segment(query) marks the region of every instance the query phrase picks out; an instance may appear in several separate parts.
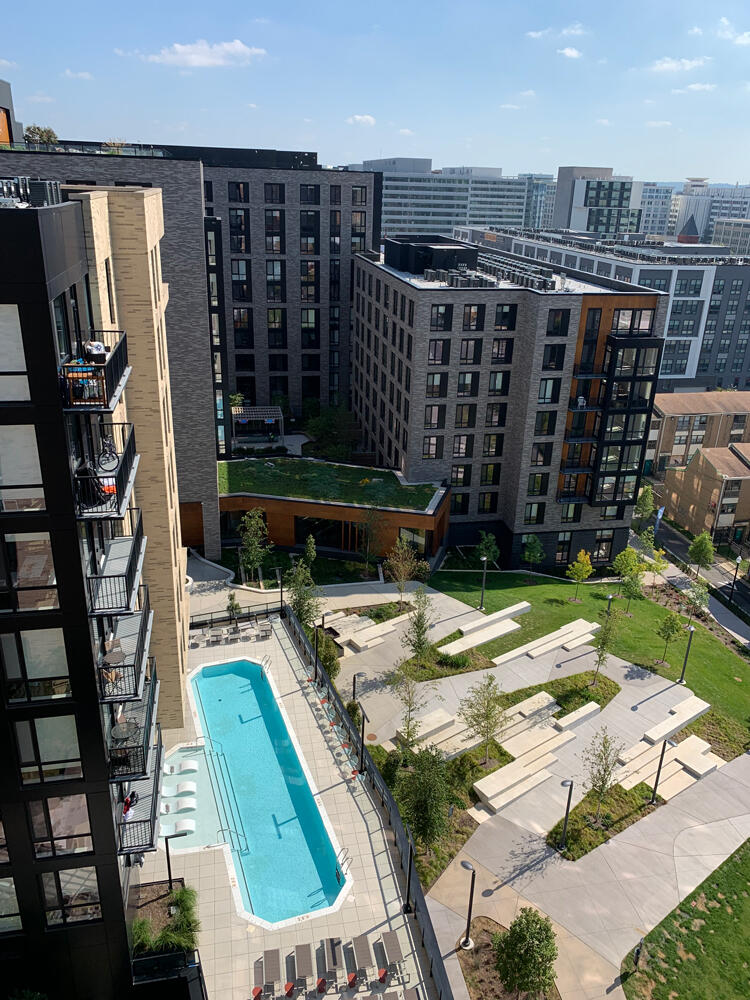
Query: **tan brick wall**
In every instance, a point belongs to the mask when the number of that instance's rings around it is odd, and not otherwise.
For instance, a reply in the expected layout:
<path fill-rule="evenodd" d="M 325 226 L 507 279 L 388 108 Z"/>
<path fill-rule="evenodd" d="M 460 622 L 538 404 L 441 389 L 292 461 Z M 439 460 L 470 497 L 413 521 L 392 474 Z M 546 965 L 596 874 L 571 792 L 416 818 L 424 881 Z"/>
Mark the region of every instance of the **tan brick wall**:
<path fill-rule="evenodd" d="M 722 478 L 713 466 L 707 462 L 700 450 L 686 466 L 674 469 L 668 469 L 665 474 L 664 493 L 665 514 L 695 535 L 705 530 L 713 530 L 722 482 Z"/>

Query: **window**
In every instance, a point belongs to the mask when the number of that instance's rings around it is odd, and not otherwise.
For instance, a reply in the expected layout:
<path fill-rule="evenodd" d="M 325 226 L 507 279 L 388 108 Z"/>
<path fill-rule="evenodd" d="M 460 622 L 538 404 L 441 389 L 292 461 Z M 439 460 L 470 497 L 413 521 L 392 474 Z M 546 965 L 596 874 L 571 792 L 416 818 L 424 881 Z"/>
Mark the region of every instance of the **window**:
<path fill-rule="evenodd" d="M 6 533 L 0 546 L 0 611 L 40 611 L 56 609 L 59 605 L 49 532 L 26 533 Z"/>
<path fill-rule="evenodd" d="M 477 365 L 481 364 L 482 345 L 482 339 L 462 339 L 460 347 L 460 363 L 463 365 Z"/>
<path fill-rule="evenodd" d="M 483 457 L 498 457 L 502 456 L 503 450 L 504 435 L 500 434 L 485 434 L 483 440 Z"/>
<path fill-rule="evenodd" d="M 507 411 L 507 404 L 503 403 L 487 403 L 485 425 L 486 427 L 500 427 L 505 426 Z"/>
<path fill-rule="evenodd" d="M 431 312 L 430 331 L 450 331 L 452 326 L 452 314 L 453 306 L 449 304 L 447 305 L 432 305 Z M 394 293 L 394 304 L 396 300 L 396 293 Z"/>
<path fill-rule="evenodd" d="M 612 520 L 616 520 L 620 518 L 620 511 L 618 505 L 608 506 L 601 509 L 601 521 Z"/>
<path fill-rule="evenodd" d="M 565 352 L 565 345 L 559 344 L 553 345 L 546 345 L 544 349 L 542 369 L 546 371 L 562 371 L 564 366 Z"/>
<path fill-rule="evenodd" d="M 524 517 L 524 524 L 543 524 L 546 504 L 543 502 L 534 502 L 525 504 Z"/>
<path fill-rule="evenodd" d="M 254 346 L 254 342 L 252 318 L 252 311 L 245 307 L 233 307 L 233 316 L 234 343 L 236 348 L 252 349 Z"/>
<path fill-rule="evenodd" d="M 316 254 L 320 251 L 318 247 L 320 226 L 320 215 L 319 211 L 304 210 L 300 212 L 300 253 L 305 254 Z"/>
<path fill-rule="evenodd" d="M 305 204 L 320 204 L 320 186 L 311 184 L 300 184 L 300 203 Z"/>
<path fill-rule="evenodd" d="M 301 371 L 320 371 L 320 354 L 303 354 L 301 356 Z"/>
<path fill-rule="evenodd" d="M 206 202 L 213 202 L 213 185 L 212 181 L 204 181 L 204 198 Z"/>
<path fill-rule="evenodd" d="M 428 365 L 445 365 L 449 364 L 450 356 L 450 340 L 446 339 L 431 339 L 428 343 Z"/>
<path fill-rule="evenodd" d="M 601 308 L 587 309 L 584 333 L 585 339 L 597 338 L 599 332 L 601 319 Z"/>
<path fill-rule="evenodd" d="M 491 359 L 493 364 L 508 364 L 512 363 L 514 338 L 493 338 L 492 347 L 492 357 Z"/>
<path fill-rule="evenodd" d="M 301 345 L 303 349 L 319 350 L 320 346 L 319 319 L 319 310 L 310 308 L 303 308 L 301 311 Z"/>
<path fill-rule="evenodd" d="M 233 259 L 231 263 L 232 287 L 232 295 L 233 299 L 241 301 L 250 299 L 250 287 L 247 278 L 247 261 L 243 259 Z"/>
<path fill-rule="evenodd" d="M 471 485 L 471 465 L 453 465 L 451 471 L 451 486 L 467 487 Z"/>
<path fill-rule="evenodd" d="M 569 503 L 567 504 L 563 504 L 561 508 L 561 519 L 562 523 L 576 523 L 580 522 L 581 516 L 581 504 Z"/>
<path fill-rule="evenodd" d="M 554 435 L 556 427 L 556 411 L 539 411 L 536 413 L 534 434 L 537 436 L 549 436 Z"/>
<path fill-rule="evenodd" d="M 60 295 L 53 301 L 53 310 L 55 329 L 55 335 L 58 359 L 62 363 L 68 360 L 71 351 L 70 336 L 66 304 L 64 295 Z M 111 281 L 109 275 L 109 258 L 106 262 L 108 287 L 108 294 L 110 294 L 110 319 L 114 324 L 114 306 L 111 300 Z"/>
<path fill-rule="evenodd" d="M 701 292 L 702 280 L 701 276 L 694 278 L 679 278 L 675 280 L 674 296 L 699 296 Z"/>
<path fill-rule="evenodd" d="M 228 184 L 228 201 L 233 202 L 249 203 L 249 184 L 246 182 L 236 182 L 230 181 Z"/>
<path fill-rule="evenodd" d="M 284 204 L 285 200 L 285 185 L 277 183 L 264 183 L 264 199 L 267 204 Z"/>
<path fill-rule="evenodd" d="M 485 307 L 482 303 L 481 305 L 465 305 L 463 313 L 463 325 L 462 327 L 464 331 L 480 331 L 484 329 L 485 311 Z"/>
<path fill-rule="evenodd" d="M 455 428 L 474 428 L 476 420 L 476 404 L 459 404 L 456 406 L 455 421 Z"/>
<path fill-rule="evenodd" d="M 560 383 L 560 379 L 550 378 L 540 379 L 538 395 L 538 402 L 550 404 L 559 402 Z"/>
<path fill-rule="evenodd" d="M 422 459 L 441 459 L 443 454 L 443 436 L 432 435 L 423 437 L 423 446 Z"/>
<path fill-rule="evenodd" d="M 528 478 L 528 482 L 527 495 L 532 496 L 539 496 L 546 495 L 548 491 L 549 475 L 546 473 L 531 473 Z"/>
<path fill-rule="evenodd" d="M 480 492 L 478 498 L 477 513 L 484 514 L 495 513 L 497 510 L 497 505 L 498 497 L 497 492 L 492 491 L 490 492 Z"/>
<path fill-rule="evenodd" d="M 270 260 L 266 262 L 266 293 L 268 302 L 280 302 L 285 301 L 286 297 L 285 282 L 285 261 Z"/>
<path fill-rule="evenodd" d="M 547 336 L 567 336 L 570 316 L 570 309 L 556 309 L 548 311 Z"/>
<path fill-rule="evenodd" d="M 14 879 L 8 876 L 0 878 L 0 934 L 20 930 L 22 926 L 17 898 L 15 890 Z M 4 860 L 8 861 L 7 854 Z"/>
<path fill-rule="evenodd" d="M 489 375 L 488 394 L 491 396 L 507 396 L 509 391 L 510 379 L 510 371 L 491 371 Z"/>
<path fill-rule="evenodd" d="M 450 513 L 453 515 L 465 515 L 469 513 L 469 507 L 470 493 L 452 493 L 450 503 Z"/>
<path fill-rule="evenodd" d="M 352 188 L 352 206 L 363 206 L 367 204 L 367 187 L 363 185 L 354 185 Z"/>
<path fill-rule="evenodd" d="M 570 554 L 572 534 L 570 531 L 558 532 L 555 560 L 558 565 L 567 565 L 570 560 Z"/>
<path fill-rule="evenodd" d="M 425 429 L 442 429 L 445 425 L 445 405 L 425 405 L 424 425 Z"/>
<path fill-rule="evenodd" d="M 642 336 L 650 334 L 652 330 L 654 311 L 649 309 L 639 310 L 620 310 L 616 309 L 613 313 L 613 318 L 611 332 L 616 333 L 629 333 Z"/>
<path fill-rule="evenodd" d="M 64 715 L 52 717 L 39 717 L 26 721 L 15 721 L 16 738 L 21 768 L 21 779 L 24 784 L 75 779 L 82 776 L 79 750 L 74 715 Z"/>
<path fill-rule="evenodd" d="M 68 698 L 71 693 L 63 631 L 59 628 L 52 628 L 7 633 L 0 636 L 0 646 L 7 701 L 14 702 Z"/>
<path fill-rule="evenodd" d="M 500 481 L 500 477 L 501 467 L 500 463 L 485 463 L 481 465 L 480 480 L 480 485 L 498 485 Z"/>
<path fill-rule="evenodd" d="M 265 209 L 265 244 L 267 253 L 285 253 L 285 214 L 284 210 L 278 209 Z"/>
<path fill-rule="evenodd" d="M 76 794 L 29 801 L 27 805 L 32 833 L 33 850 L 36 858 L 42 858 L 91 852 L 93 848 L 86 794 Z"/>
<path fill-rule="evenodd" d="M 543 442 L 545 443 L 533 442 L 532 447 L 530 461 L 531 466 L 550 466 L 552 459 L 553 442 Z"/>
<path fill-rule="evenodd" d="M 512 331 L 516 329 L 517 313 L 517 304 L 498 304 L 496 307 L 494 329 L 498 331 Z"/>
<path fill-rule="evenodd" d="M 287 345 L 286 309 L 275 308 L 267 310 L 268 342 L 268 347 L 272 349 L 286 349 Z"/>
<path fill-rule="evenodd" d="M 478 395 L 479 381 L 479 372 L 458 372 L 457 387 L 456 393 L 458 397 L 474 397 Z M 491 373 L 494 374 L 510 374 L 508 373 Z"/>
<path fill-rule="evenodd" d="M 473 435 L 458 434 L 460 435 L 454 435 L 453 442 L 453 457 L 472 457 L 473 451 Z"/>
<path fill-rule="evenodd" d="M 53 926 L 101 919 L 96 867 L 81 867 L 40 874 L 40 878 L 44 902 L 47 926 Z"/>
<path fill-rule="evenodd" d="M 0 512 L 15 512 L 27 510 L 45 510 L 45 500 L 38 454 L 36 435 L 34 426 L 29 424 L 20 425 L 0 425 Z"/>
<path fill-rule="evenodd" d="M 428 373 L 426 381 L 426 397 L 434 397 L 443 398 L 447 396 L 448 377 L 448 373 Z"/>
<path fill-rule="evenodd" d="M 245 254 L 250 253 L 250 235 L 249 210 L 245 209 L 229 208 L 230 251 Z M 215 235 L 209 232 L 208 236 Z"/>
<path fill-rule="evenodd" d="M 592 556 L 592 561 L 603 562 L 609 562 L 611 558 L 612 547 L 614 534 L 614 529 L 602 529 L 596 532 L 594 550 Z"/>
<path fill-rule="evenodd" d="M 318 266 L 317 261 L 302 261 L 300 265 L 301 289 L 301 298 L 303 302 L 318 302 L 319 300 L 317 275 L 318 277 Z"/>

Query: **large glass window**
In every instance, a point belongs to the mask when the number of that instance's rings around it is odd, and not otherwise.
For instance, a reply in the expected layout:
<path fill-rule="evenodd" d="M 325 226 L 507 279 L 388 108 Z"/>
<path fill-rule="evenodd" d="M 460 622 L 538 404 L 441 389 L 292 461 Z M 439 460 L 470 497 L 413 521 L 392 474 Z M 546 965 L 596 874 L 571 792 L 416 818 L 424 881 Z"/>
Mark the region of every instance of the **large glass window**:
<path fill-rule="evenodd" d="M 444 305 L 432 305 L 430 327 L 431 331 L 450 331 L 452 326 L 452 314 L 453 306 L 449 304 Z"/>
<path fill-rule="evenodd" d="M 425 436 L 423 440 L 423 449 L 422 458 L 426 460 L 429 459 L 441 459 L 443 454 L 443 436 L 433 435 L 431 436 Z"/>
<path fill-rule="evenodd" d="M 493 338 L 492 345 L 492 354 L 491 359 L 493 364 L 512 364 L 514 340 L 513 338 Z"/>
<path fill-rule="evenodd" d="M 56 609 L 59 605 L 49 532 L 28 533 L 6 533 L 0 548 L 0 611 L 35 611 Z"/>
<path fill-rule="evenodd" d="M 15 888 L 14 879 L 9 876 L 0 878 L 0 934 L 13 932 L 21 929 L 21 921 Z"/>
<path fill-rule="evenodd" d="M 6 633 L 0 636 L 0 643 L 6 695 L 9 702 L 30 701 L 42 699 L 69 698 L 71 693 L 63 631 L 59 628 L 53 628 Z"/>
<path fill-rule="evenodd" d="M 469 464 L 462 464 L 458 465 L 453 465 L 451 471 L 451 486 L 468 487 L 471 483 L 471 472 L 472 466 Z"/>
<path fill-rule="evenodd" d="M 21 780 L 25 784 L 76 779 L 82 776 L 80 756 L 74 715 L 61 715 L 15 722 L 16 738 L 21 768 Z"/>
<path fill-rule="evenodd" d="M 451 515 L 465 515 L 469 513 L 469 509 L 470 493 L 459 493 L 451 492 L 450 511 Z"/>
<path fill-rule="evenodd" d="M 611 556 L 614 533 L 613 529 L 603 529 L 596 532 L 594 551 L 592 555 L 592 560 L 598 562 L 610 562 Z"/>
<path fill-rule="evenodd" d="M 463 313 L 463 331 L 480 331 L 484 329 L 485 307 L 482 303 L 478 305 L 465 305 Z"/>
<path fill-rule="evenodd" d="M 25 355 L 22 338 L 18 309 L 15 304 L 0 304 L 0 402 L 26 401 L 30 398 L 26 368 Z"/>
<path fill-rule="evenodd" d="M 270 302 L 280 302 L 285 301 L 286 297 L 285 288 L 285 261 L 274 260 L 266 261 L 266 284 L 267 300 Z"/>
<path fill-rule="evenodd" d="M 231 263 L 232 287 L 232 297 L 236 300 L 242 301 L 250 299 L 250 287 L 247 274 L 247 261 L 243 259 L 233 259 Z"/>
<path fill-rule="evenodd" d="M 524 524 L 542 524 L 544 520 L 546 503 L 542 502 L 534 502 L 525 504 L 524 515 Z"/>
<path fill-rule="evenodd" d="M 71 348 L 69 326 L 65 297 L 63 293 L 53 301 L 53 311 L 58 359 L 60 363 L 67 361 L 71 352 Z"/>
<path fill-rule="evenodd" d="M 265 209 L 265 244 L 267 253 L 276 253 L 281 254 L 285 253 L 285 214 L 284 210 L 278 209 Z"/>
<path fill-rule="evenodd" d="M 534 433 L 538 436 L 549 436 L 554 435 L 556 427 L 556 411 L 540 411 L 536 413 L 535 422 L 535 428 Z"/>
<path fill-rule="evenodd" d="M 479 372 L 458 372 L 457 387 L 456 393 L 458 397 L 474 397 L 478 395 L 479 381 Z M 491 375 L 506 374 L 510 373 L 491 373 Z"/>
<path fill-rule="evenodd" d="M 266 203 L 275 204 L 284 204 L 285 200 L 285 185 L 276 183 L 264 183 L 264 198 Z"/>
<path fill-rule="evenodd" d="M 453 437 L 453 457 L 472 457 L 473 451 L 473 435 L 460 434 Z"/>
<path fill-rule="evenodd" d="M 455 421 L 454 423 L 456 428 L 474 428 L 476 420 L 476 404 L 458 404 L 456 407 Z"/>
<path fill-rule="evenodd" d="M 527 495 L 532 496 L 539 496 L 546 495 L 548 491 L 549 473 L 533 473 L 528 476 Z"/>
<path fill-rule="evenodd" d="M 546 442 L 542 443 L 536 442 L 532 444 L 530 464 L 533 466 L 550 466 L 552 458 L 552 450 L 553 446 L 552 442 Z"/>
<path fill-rule="evenodd" d="M 498 457 L 502 456 L 503 451 L 504 435 L 500 434 L 485 434 L 483 440 L 483 457 Z"/>
<path fill-rule="evenodd" d="M 439 429 L 445 427 L 445 405 L 425 405 L 424 425 L 425 429 Z"/>
<path fill-rule="evenodd" d="M 300 263 L 301 289 L 301 298 L 303 302 L 318 302 L 318 274 L 317 261 L 304 261 Z"/>
<path fill-rule="evenodd" d="M 41 858 L 90 852 L 93 848 L 86 794 L 75 794 L 31 801 L 27 803 L 32 834 L 32 838 L 35 856 Z"/>
<path fill-rule="evenodd" d="M 433 365 L 445 365 L 449 364 L 450 358 L 450 339 L 430 339 L 428 343 L 428 364 Z"/>
<path fill-rule="evenodd" d="M 460 347 L 460 363 L 463 365 L 477 365 L 481 364 L 482 345 L 482 339 L 462 339 Z"/>
<path fill-rule="evenodd" d="M 96 920 L 100 919 L 99 891 L 96 871 L 96 867 L 81 867 L 53 872 L 43 873 L 40 877 L 47 925 L 50 926 Z"/>
<path fill-rule="evenodd" d="M 245 254 L 250 252 L 250 234 L 249 209 L 245 209 L 229 208 L 230 251 L 232 252 Z M 215 235 L 209 232 L 209 236 Z"/>
<path fill-rule="evenodd" d="M 479 492 L 477 511 L 480 514 L 496 513 L 497 509 L 498 495 L 496 491 Z"/>
<path fill-rule="evenodd" d="M 316 254 L 319 252 L 320 212 L 312 210 L 302 210 L 300 213 L 300 253 L 305 254 Z"/>
<path fill-rule="evenodd" d="M 559 402 L 560 383 L 560 379 L 550 379 L 546 378 L 540 380 L 538 395 L 538 402 L 550 404 Z"/>
<path fill-rule="evenodd" d="M 236 348 L 252 349 L 254 346 L 254 341 L 252 317 L 252 311 L 245 307 L 233 307 L 233 316 L 234 342 Z"/>
<path fill-rule="evenodd" d="M 486 409 L 485 426 L 490 427 L 501 427 L 505 425 L 507 414 L 507 404 L 494 402 L 488 403 Z"/>
<path fill-rule="evenodd" d="M 6 512 L 36 510 L 44 510 L 45 502 L 41 471 L 39 461 L 35 429 L 33 425 L 1 425 L 0 430 L 0 511 Z"/>
<path fill-rule="evenodd" d="M 426 387 L 425 396 L 433 398 L 443 398 L 447 396 L 448 374 L 444 372 L 442 373 L 429 373 L 426 377 Z"/>
<path fill-rule="evenodd" d="M 548 312 L 547 333 L 548 336 L 567 336 L 570 317 L 570 309 L 553 309 Z"/>
<path fill-rule="evenodd" d="M 512 331 L 516 329 L 517 313 L 517 304 L 498 304 L 496 307 L 494 329 L 500 331 Z"/>
<path fill-rule="evenodd" d="M 320 185 L 308 184 L 300 184 L 300 202 L 304 204 L 320 204 Z"/>

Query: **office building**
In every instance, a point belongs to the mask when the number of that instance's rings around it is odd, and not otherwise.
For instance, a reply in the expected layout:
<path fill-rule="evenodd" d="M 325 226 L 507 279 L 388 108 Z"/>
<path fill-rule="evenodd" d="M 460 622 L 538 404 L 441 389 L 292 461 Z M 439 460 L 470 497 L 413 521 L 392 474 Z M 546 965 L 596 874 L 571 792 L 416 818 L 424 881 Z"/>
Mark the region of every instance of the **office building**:
<path fill-rule="evenodd" d="M 2 768 L 0 772 L 0 955 L 4 991 L 27 989 L 64 1000 L 107 1000 L 134 995 L 127 906 L 138 877 L 138 858 L 158 845 L 162 753 L 160 725 L 183 726 L 182 684 L 187 650 L 188 615 L 184 592 L 185 554 L 180 539 L 164 321 L 168 290 L 161 278 L 159 245 L 163 232 L 160 191 L 134 188 L 75 190 L 43 208 L 25 207 L 26 189 L 20 182 L 15 207 L 0 207 L 0 657 Z M 200 975 L 195 965 L 174 974 Z"/>
<path fill-rule="evenodd" d="M 526 537 L 535 533 L 544 544 L 546 565 L 565 565 L 584 547 L 597 565 L 606 564 L 625 544 L 642 471 L 666 313 L 666 295 L 619 281 L 529 262 L 521 256 L 432 234 L 386 239 L 384 255 L 359 255 L 355 261 L 353 403 L 366 443 L 380 464 L 398 469 L 409 483 L 444 481 L 451 485 L 450 539 L 456 543 L 475 543 L 480 529 L 497 533 L 506 565 L 519 566 Z"/>
<path fill-rule="evenodd" d="M 641 240 L 608 240 L 580 234 L 513 230 L 485 233 L 480 230 L 457 229 L 454 234 L 460 238 L 519 254 L 548 266 L 565 265 L 589 274 L 609 277 L 666 292 L 669 296 L 669 315 L 658 389 L 663 392 L 699 389 L 750 387 L 750 360 L 747 349 L 750 336 L 750 263 L 743 258 L 733 257 L 725 248 L 712 245 L 669 242 L 658 243 Z"/>
<path fill-rule="evenodd" d="M 750 392 L 744 391 L 726 392 L 692 392 L 656 394 L 647 454 L 646 472 L 661 478 L 669 466 L 685 466 L 699 449 L 725 449 L 734 444 L 750 442 Z"/>
<path fill-rule="evenodd" d="M 725 247 L 734 255 L 741 256 L 750 256 L 750 218 L 728 218 L 715 221 L 712 242 Z"/>
<path fill-rule="evenodd" d="M 671 202 L 671 188 L 654 182 L 635 181 L 630 177 L 615 177 L 611 168 L 593 167 L 559 167 L 558 172 L 552 221 L 552 228 L 571 230 L 576 232 L 609 235 L 630 233 L 667 234 Z"/>
<path fill-rule="evenodd" d="M 707 178 L 688 178 L 684 184 L 682 192 L 675 193 L 672 198 L 670 234 L 676 234 L 682 231 L 685 226 L 692 217 L 702 243 L 719 242 L 715 238 L 715 227 L 719 219 L 745 219 L 750 217 L 750 185 L 710 185 Z"/>

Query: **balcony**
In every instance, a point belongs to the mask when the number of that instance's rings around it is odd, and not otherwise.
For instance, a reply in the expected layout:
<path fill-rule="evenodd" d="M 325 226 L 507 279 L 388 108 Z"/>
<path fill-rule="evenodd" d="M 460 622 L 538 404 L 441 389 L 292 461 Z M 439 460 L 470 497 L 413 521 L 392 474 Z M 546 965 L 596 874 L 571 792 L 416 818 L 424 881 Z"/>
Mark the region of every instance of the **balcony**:
<path fill-rule="evenodd" d="M 141 584 L 135 614 L 115 617 L 109 638 L 101 641 L 97 673 L 100 701 L 104 703 L 133 701 L 141 698 L 144 683 L 149 673 L 148 652 L 153 620 L 153 613 L 150 608 L 148 588 Z"/>
<path fill-rule="evenodd" d="M 111 412 L 117 404 L 131 371 L 128 361 L 126 334 L 122 331 L 108 331 L 90 330 L 88 343 L 95 342 L 103 344 L 106 351 L 100 355 L 84 348 L 83 356 L 62 366 L 61 376 L 64 409 L 82 412 Z"/>
<path fill-rule="evenodd" d="M 129 703 L 125 708 L 120 720 L 109 727 L 109 773 L 111 782 L 144 778 L 150 774 L 155 740 L 156 711 L 158 702 L 159 683 L 156 672 L 155 664 L 151 663 L 150 677 L 144 682 L 142 698 L 139 702 Z"/>
<path fill-rule="evenodd" d="M 594 469 L 593 465 L 579 460 L 578 462 L 563 462 L 561 466 L 561 473 L 567 475 L 589 474 L 593 473 Z"/>
<path fill-rule="evenodd" d="M 130 792 L 137 791 L 138 798 L 136 803 L 129 811 L 127 820 L 122 819 L 122 804 L 117 802 L 118 817 L 117 824 L 118 854 L 140 853 L 157 850 L 158 842 L 163 752 L 161 730 L 157 722 L 156 727 L 156 743 L 151 749 L 150 774 L 144 780 L 130 782 Z"/>
<path fill-rule="evenodd" d="M 114 520 L 107 522 L 112 531 L 104 546 L 104 554 L 98 574 L 87 574 L 90 615 L 131 613 L 134 609 L 145 551 L 146 539 L 143 534 L 140 508 L 130 508 L 122 520 Z"/>
<path fill-rule="evenodd" d="M 579 491 L 571 492 L 558 491 L 556 497 L 556 501 L 561 504 L 578 503 L 590 503 L 590 493 L 584 493 Z"/>
<path fill-rule="evenodd" d="M 603 405 L 594 397 L 589 397 L 582 394 L 576 397 L 571 397 L 569 401 L 569 410 L 577 412 L 588 412 L 599 411 L 603 409 Z"/>
<path fill-rule="evenodd" d="M 602 379 L 608 377 L 608 373 L 594 365 L 576 365 L 573 370 L 573 375 L 576 379 L 585 380 Z"/>
<path fill-rule="evenodd" d="M 77 513 L 79 518 L 101 518 L 105 517 L 122 518 L 128 506 L 139 462 L 139 456 L 136 452 L 135 436 L 132 423 L 92 423 L 87 430 L 87 450 L 92 457 L 83 459 L 76 472 L 76 491 Z"/>

